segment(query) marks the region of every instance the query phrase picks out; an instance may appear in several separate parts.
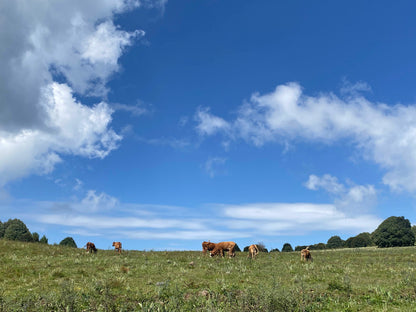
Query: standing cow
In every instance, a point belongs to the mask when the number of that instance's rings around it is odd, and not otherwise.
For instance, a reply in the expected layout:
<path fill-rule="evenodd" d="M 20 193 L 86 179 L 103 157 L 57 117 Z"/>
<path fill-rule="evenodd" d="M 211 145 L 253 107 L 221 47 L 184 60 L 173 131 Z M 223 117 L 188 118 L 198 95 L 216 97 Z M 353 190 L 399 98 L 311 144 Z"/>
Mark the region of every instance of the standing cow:
<path fill-rule="evenodd" d="M 122 246 L 121 242 L 113 242 L 112 246 L 115 247 L 115 251 L 119 253 L 120 254 L 121 254 Z"/>
<path fill-rule="evenodd" d="M 228 251 L 228 256 L 230 257 L 234 257 L 235 255 L 235 247 L 236 243 L 234 242 L 221 242 L 216 244 L 214 249 L 211 251 L 210 256 L 213 257 L 216 255 L 221 255 L 221 257 L 224 257 L 224 251 Z"/>
<path fill-rule="evenodd" d="M 253 244 L 249 246 L 248 250 L 249 254 L 248 253 L 248 258 L 252 258 L 252 259 L 256 257 L 259 252 L 258 246 L 254 244 Z"/>
<path fill-rule="evenodd" d="M 90 242 L 87 242 L 86 246 L 86 250 L 88 253 L 92 253 L 92 252 L 96 253 L 97 251 L 97 250 L 94 243 Z"/>
<path fill-rule="evenodd" d="M 309 250 L 309 246 L 307 247 L 306 248 L 301 250 L 301 261 L 309 261 L 309 259 L 312 263 L 313 259 L 312 256 Z"/>
<path fill-rule="evenodd" d="M 206 255 L 206 252 L 209 251 L 210 251 L 210 252 L 214 249 L 216 244 L 209 241 L 207 242 L 205 241 L 202 243 L 203 255 Z"/>

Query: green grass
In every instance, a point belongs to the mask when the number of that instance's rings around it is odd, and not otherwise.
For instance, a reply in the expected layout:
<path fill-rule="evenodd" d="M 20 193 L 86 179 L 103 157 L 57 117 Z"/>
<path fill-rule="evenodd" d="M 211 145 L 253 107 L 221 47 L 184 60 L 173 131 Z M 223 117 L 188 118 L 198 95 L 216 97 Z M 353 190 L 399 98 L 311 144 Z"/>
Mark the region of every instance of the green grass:
<path fill-rule="evenodd" d="M 313 251 L 314 263 L 301 263 L 299 252 L 260 254 L 256 260 L 247 259 L 247 253 L 238 253 L 234 259 L 204 257 L 201 252 L 192 251 L 178 252 L 153 252 L 125 251 L 121 256 L 110 250 L 99 250 L 97 254 L 87 254 L 85 250 L 31 243 L 12 242 L 0 240 L 0 311 L 415 311 L 416 293 L 416 247 L 381 249 L 371 248 Z"/>

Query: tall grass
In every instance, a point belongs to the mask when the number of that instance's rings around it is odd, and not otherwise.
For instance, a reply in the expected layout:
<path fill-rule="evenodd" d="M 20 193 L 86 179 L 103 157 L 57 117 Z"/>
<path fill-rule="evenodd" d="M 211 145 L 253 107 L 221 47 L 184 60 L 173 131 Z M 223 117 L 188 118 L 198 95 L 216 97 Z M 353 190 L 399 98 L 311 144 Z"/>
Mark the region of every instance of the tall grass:
<path fill-rule="evenodd" d="M 82 249 L 31 243 L 23 243 L 0 240 L 0 311 L 415 311 L 416 291 L 416 264 L 414 247 L 383 249 L 372 248 L 313 251 L 314 263 L 301 263 L 299 252 L 283 253 L 260 253 L 257 259 L 249 260 L 246 253 L 238 253 L 234 259 L 204 257 L 201 252 L 152 252 L 126 251 L 120 256 L 112 250 L 100 250 L 95 254 L 88 254 Z"/>

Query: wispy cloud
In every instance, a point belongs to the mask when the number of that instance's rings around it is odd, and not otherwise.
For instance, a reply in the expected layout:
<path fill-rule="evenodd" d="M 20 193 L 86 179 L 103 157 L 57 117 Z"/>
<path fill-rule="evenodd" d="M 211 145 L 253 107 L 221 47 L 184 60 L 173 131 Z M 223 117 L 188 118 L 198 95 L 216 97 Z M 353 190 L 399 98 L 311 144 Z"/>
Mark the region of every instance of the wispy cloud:
<path fill-rule="evenodd" d="M 315 175 L 310 175 L 308 181 L 304 184 L 308 189 L 317 191 L 321 189 L 327 192 L 333 196 L 336 207 L 341 210 L 349 214 L 354 214 L 358 211 L 362 212 L 371 210 L 375 205 L 377 201 L 377 191 L 373 185 L 356 185 L 350 181 L 346 184 L 339 183 L 337 178 L 325 173 L 321 178 Z"/>
<path fill-rule="evenodd" d="M 416 107 L 397 104 L 393 105 L 372 102 L 363 97 L 358 91 L 370 89 L 367 85 L 363 83 L 344 87 L 343 93 L 349 93 L 345 98 L 341 98 L 332 93 L 313 96 L 308 96 L 303 93 L 301 86 L 297 83 L 290 83 L 277 86 L 275 90 L 266 94 L 254 93 L 250 99 L 239 108 L 237 116 L 235 120 L 228 121 L 212 114 L 209 109 L 199 109 L 195 115 L 198 123 L 196 127 L 199 134 L 207 136 L 221 133 L 226 141 L 241 139 L 258 146 L 271 142 L 278 142 L 284 144 L 291 141 L 296 142 L 300 140 L 330 144 L 342 139 L 347 139 L 366 160 L 371 160 L 380 166 L 386 173 L 383 178 L 383 182 L 394 190 L 406 190 L 410 192 L 416 192 Z"/>
<path fill-rule="evenodd" d="M 212 178 L 219 174 L 223 174 L 225 172 L 224 170 L 224 166 L 227 160 L 226 158 L 218 157 L 214 157 L 207 160 L 204 167 L 208 175 Z"/>

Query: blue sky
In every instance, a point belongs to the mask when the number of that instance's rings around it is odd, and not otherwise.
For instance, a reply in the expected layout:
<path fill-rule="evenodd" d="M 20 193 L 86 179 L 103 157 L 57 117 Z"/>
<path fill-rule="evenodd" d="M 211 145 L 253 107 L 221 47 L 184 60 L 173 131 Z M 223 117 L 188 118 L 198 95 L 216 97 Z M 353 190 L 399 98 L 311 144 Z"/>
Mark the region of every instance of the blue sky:
<path fill-rule="evenodd" d="M 72 235 L 79 247 L 92 240 L 101 249 L 111 248 L 112 241 L 122 241 L 125 248 L 144 250 L 200 250 L 202 240 L 220 241 L 233 240 L 241 247 L 262 241 L 268 248 L 280 248 L 287 242 L 294 246 L 326 242 L 333 234 L 345 239 L 363 232 L 371 232 L 388 216 L 405 216 L 415 225 L 416 163 L 416 95 L 414 88 L 416 23 L 413 16 L 416 6 L 412 1 L 391 2 L 333 1 L 312 2 L 290 1 L 173 1 L 98 0 L 90 1 L 53 2 L 9 1 L 0 4 L 0 65 L 3 70 L 0 76 L 0 221 L 19 217 L 34 231 L 47 236 L 51 244 Z"/>

